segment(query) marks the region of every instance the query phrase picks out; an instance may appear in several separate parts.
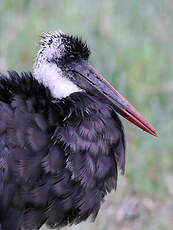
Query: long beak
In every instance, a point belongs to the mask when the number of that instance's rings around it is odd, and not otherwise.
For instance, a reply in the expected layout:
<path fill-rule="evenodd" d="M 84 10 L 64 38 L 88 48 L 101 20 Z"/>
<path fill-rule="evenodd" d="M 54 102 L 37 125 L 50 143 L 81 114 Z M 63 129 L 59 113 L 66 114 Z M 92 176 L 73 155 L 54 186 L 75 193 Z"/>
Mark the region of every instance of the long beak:
<path fill-rule="evenodd" d="M 157 132 L 155 130 L 150 124 L 133 106 L 116 90 L 110 85 L 110 83 L 105 80 L 103 76 L 99 73 L 87 62 L 85 62 L 85 64 L 81 66 L 81 65 L 75 67 L 75 72 L 76 72 L 82 76 L 95 88 L 102 94 L 104 94 L 108 99 L 112 101 L 116 108 L 116 111 L 125 118 L 140 128 L 154 136 L 158 136 Z"/>

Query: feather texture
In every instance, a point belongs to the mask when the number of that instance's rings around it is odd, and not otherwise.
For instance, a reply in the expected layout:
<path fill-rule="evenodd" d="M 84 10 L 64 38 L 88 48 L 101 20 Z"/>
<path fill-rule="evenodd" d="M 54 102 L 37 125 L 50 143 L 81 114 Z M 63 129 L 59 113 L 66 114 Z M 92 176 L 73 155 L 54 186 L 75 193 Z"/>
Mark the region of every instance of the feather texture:
<path fill-rule="evenodd" d="M 104 102 L 84 92 L 76 92 L 65 98 L 60 100 L 54 100 L 51 96 L 50 91 L 32 77 L 32 73 L 24 73 L 20 76 L 15 72 L 9 72 L 9 78 L 3 77 L 0 80 L 0 225 L 0 229 L 5 230 L 17 230 L 24 229 L 31 230 L 38 229 L 45 223 L 52 227 L 61 227 L 68 224 L 78 223 L 90 217 L 95 219 L 105 195 L 113 189 L 116 189 L 117 179 L 117 166 L 118 164 L 124 173 L 125 166 L 125 143 L 123 127 L 119 118 L 112 107 Z"/>

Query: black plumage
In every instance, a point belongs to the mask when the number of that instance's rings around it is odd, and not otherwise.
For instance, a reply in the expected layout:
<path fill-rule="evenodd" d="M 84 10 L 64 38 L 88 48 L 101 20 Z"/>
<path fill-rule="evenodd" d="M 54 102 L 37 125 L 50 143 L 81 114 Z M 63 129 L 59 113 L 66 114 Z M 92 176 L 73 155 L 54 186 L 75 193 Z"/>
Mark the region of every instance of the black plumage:
<path fill-rule="evenodd" d="M 116 189 L 117 181 L 117 165 L 124 174 L 125 168 L 125 138 L 123 126 L 116 112 L 151 134 L 156 136 L 157 134 L 153 128 L 131 104 L 127 101 L 99 74 L 95 70 L 87 61 L 90 52 L 86 44 L 77 37 L 62 33 L 45 33 L 41 41 L 41 48 L 38 53 L 34 67 L 34 74 L 24 72 L 20 75 L 14 71 L 9 72 L 8 76 L 0 74 L 0 230 L 33 230 L 38 229 L 45 223 L 51 227 L 60 227 L 70 224 L 76 224 L 88 218 L 95 219 L 106 194 Z"/>
<path fill-rule="evenodd" d="M 1 228 L 6 230 L 17 229 L 37 229 L 45 222 L 51 226 L 62 226 L 67 224 L 78 223 L 90 216 L 94 219 L 98 212 L 100 205 L 104 198 L 105 194 L 116 188 L 117 178 L 117 165 L 118 163 L 124 172 L 125 165 L 125 147 L 123 127 L 113 108 L 108 104 L 84 92 L 80 92 L 74 93 L 68 97 L 61 100 L 52 98 L 49 90 L 39 83 L 33 78 L 31 73 L 24 73 L 20 76 L 15 72 L 9 72 L 9 78 L 1 78 L 0 83 L 0 192 L 0 218 Z"/>

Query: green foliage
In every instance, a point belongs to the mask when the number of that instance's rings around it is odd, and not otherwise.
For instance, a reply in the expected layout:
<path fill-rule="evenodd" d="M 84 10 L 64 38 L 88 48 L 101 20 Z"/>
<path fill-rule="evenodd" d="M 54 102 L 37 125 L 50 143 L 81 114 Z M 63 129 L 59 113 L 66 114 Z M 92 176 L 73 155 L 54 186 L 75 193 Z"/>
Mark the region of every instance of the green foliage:
<path fill-rule="evenodd" d="M 159 138 L 155 138 L 126 123 L 127 137 L 127 167 L 125 177 L 121 177 L 117 193 L 111 196 L 111 202 L 104 209 L 106 214 L 111 210 L 114 214 L 114 209 L 121 207 L 120 201 L 132 194 L 136 196 L 140 196 L 141 200 L 148 198 L 159 208 L 166 207 L 168 203 L 173 202 L 173 105 L 172 101 L 173 95 L 173 70 L 172 66 L 173 56 L 173 47 L 172 43 L 173 31 L 173 7 L 172 0 L 133 0 L 129 1 L 125 0 L 90 0 L 86 1 L 82 0 L 59 0 L 55 1 L 37 0 L 0 0 L 0 71 L 4 72 L 8 69 L 14 69 L 18 71 L 28 70 L 32 70 L 35 55 L 38 50 L 37 44 L 39 40 L 40 35 L 43 31 L 58 30 L 80 35 L 87 41 L 92 51 L 91 61 L 96 68 L 133 104 L 137 107 L 159 132 Z M 172 229 L 172 224 L 169 225 L 169 218 L 160 218 L 161 214 L 157 210 L 151 209 L 152 216 L 148 215 L 145 221 L 133 222 L 135 224 L 130 228 L 125 225 L 118 225 L 115 220 L 116 212 L 111 218 L 107 218 L 108 222 L 104 223 L 101 215 L 98 219 L 97 224 L 93 225 L 88 225 L 85 223 L 76 227 L 76 229 L 115 229 L 115 224 L 117 229 Z M 122 197 L 121 190 L 122 186 L 125 190 Z"/>

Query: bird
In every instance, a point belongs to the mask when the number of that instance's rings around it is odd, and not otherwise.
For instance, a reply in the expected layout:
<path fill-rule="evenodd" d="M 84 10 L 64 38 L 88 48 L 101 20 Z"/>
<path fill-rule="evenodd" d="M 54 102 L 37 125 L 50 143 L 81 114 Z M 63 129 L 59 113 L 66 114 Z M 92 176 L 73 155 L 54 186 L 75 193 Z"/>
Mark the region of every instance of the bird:
<path fill-rule="evenodd" d="M 122 116 L 140 128 L 154 136 L 158 135 L 155 130 L 139 112 L 92 67 L 88 60 L 91 52 L 86 43 L 80 37 L 59 31 L 45 33 L 41 36 L 40 49 L 36 57 L 32 72 L 23 72 L 19 74 L 15 71 L 8 71 L 8 74 L 0 73 L 0 230 L 31 230 L 40 229 L 43 223 L 52 228 L 60 228 L 67 225 L 77 224 L 89 218 L 94 221 L 107 194 L 116 189 L 117 184 L 118 168 L 125 173 L 125 155 L 126 145 L 124 128 L 118 114 Z"/>

